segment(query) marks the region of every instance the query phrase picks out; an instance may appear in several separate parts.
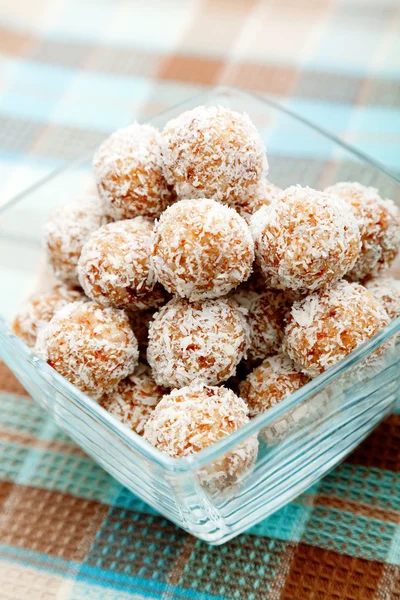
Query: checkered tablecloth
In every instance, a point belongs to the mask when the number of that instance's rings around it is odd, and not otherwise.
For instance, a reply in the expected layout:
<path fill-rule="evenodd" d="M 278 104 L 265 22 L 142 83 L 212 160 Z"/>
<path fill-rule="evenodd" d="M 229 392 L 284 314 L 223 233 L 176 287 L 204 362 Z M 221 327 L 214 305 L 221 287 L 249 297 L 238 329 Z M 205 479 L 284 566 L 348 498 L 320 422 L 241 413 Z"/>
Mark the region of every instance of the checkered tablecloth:
<path fill-rule="evenodd" d="M 96 145 L 114 128 L 153 114 L 208 87 L 222 82 L 270 95 L 370 154 L 394 171 L 400 174 L 400 0 L 0 0 L 0 203 L 52 170 Z M 210 547 L 181 531 L 129 493 L 89 459 L 36 406 L 4 366 L 0 366 L 0 594 L 1 600 L 125 600 L 150 599 L 243 600 L 400 600 L 400 412 L 392 415 L 338 468 L 302 496 L 265 521 L 222 547 Z M 0 293 L 7 293 L 4 281 Z"/>

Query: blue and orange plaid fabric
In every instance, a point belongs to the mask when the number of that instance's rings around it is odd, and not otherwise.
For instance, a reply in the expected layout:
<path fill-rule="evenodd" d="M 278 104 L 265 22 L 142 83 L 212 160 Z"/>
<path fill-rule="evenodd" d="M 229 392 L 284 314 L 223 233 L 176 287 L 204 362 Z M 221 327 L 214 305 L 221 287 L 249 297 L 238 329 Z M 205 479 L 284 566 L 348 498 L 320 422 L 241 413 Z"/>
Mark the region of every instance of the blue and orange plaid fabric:
<path fill-rule="evenodd" d="M 271 96 L 358 147 L 400 175 L 400 3 L 396 0 L 61 0 L 0 0 L 0 204 L 62 164 L 96 146 L 109 132 L 134 120 L 146 118 L 216 83 L 233 85 Z M 210 547 L 178 529 L 118 484 L 74 445 L 27 395 L 5 367 L 0 365 L 0 596 L 4 600 L 134 600 L 142 599 L 245 600 L 400 600 L 400 410 L 392 415 L 341 465 L 318 484 L 276 514 L 222 547 Z M 0 293 L 7 293 L 4 281 Z"/>

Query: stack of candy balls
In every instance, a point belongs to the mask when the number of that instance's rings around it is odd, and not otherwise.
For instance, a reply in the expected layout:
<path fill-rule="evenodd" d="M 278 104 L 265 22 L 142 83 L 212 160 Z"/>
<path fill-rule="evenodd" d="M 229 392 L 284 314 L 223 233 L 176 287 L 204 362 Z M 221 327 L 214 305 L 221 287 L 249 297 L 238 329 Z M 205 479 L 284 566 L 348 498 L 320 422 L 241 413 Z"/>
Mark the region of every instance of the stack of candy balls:
<path fill-rule="evenodd" d="M 42 359 L 116 418 L 161 451 L 173 457 L 185 457 L 202 450 L 241 427 L 329 368 L 400 315 L 400 283 L 385 274 L 400 250 L 400 211 L 391 200 L 383 199 L 375 189 L 352 182 L 342 182 L 321 191 L 296 185 L 283 190 L 269 181 L 266 151 L 258 132 L 248 116 L 219 106 L 199 106 L 168 122 L 162 132 L 149 125 L 134 124 L 115 132 L 100 146 L 93 159 L 94 186 L 80 197 L 58 208 L 44 228 L 44 248 L 58 283 L 51 291 L 31 296 L 15 319 L 14 330 Z M 203 477 L 208 485 L 229 486 L 253 465 L 257 455 L 257 440 L 252 438 L 205 470 Z"/>

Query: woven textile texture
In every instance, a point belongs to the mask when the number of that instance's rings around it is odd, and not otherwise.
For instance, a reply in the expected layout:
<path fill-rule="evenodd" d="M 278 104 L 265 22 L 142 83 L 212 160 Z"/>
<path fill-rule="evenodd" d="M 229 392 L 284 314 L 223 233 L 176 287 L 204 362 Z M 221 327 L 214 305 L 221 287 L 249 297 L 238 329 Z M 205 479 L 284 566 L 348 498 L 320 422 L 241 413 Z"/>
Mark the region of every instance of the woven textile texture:
<path fill-rule="evenodd" d="M 228 84 L 269 95 L 358 147 L 400 175 L 400 2 L 396 0 L 31 0 L 0 0 L 0 204 L 53 169 L 96 146 L 109 132 L 138 118 L 143 119 L 215 84 Z M 143 599 L 243 600 L 400 600 L 400 410 L 391 415 L 343 464 L 292 503 L 223 547 L 211 547 L 181 531 L 123 488 L 77 448 L 29 397 L 7 369 L 0 363 L 0 599 L 5 600 L 134 600 Z M 0 293 L 6 293 L 7 281 L 1 282 Z"/>

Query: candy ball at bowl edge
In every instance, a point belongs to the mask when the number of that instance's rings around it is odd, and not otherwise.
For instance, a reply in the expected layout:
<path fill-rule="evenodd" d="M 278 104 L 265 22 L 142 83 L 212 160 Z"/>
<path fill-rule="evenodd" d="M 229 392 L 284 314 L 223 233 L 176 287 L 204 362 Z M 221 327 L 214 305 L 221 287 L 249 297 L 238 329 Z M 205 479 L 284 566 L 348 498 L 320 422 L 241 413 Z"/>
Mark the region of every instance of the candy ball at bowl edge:
<path fill-rule="evenodd" d="M 79 286 L 77 267 L 82 248 L 93 232 L 111 220 L 105 215 L 103 204 L 97 193 L 88 193 L 67 204 L 61 205 L 54 210 L 49 220 L 43 228 L 43 241 L 47 258 L 53 269 L 56 278 L 65 283 L 72 286 Z"/>
<path fill-rule="evenodd" d="M 283 354 L 277 354 L 266 359 L 247 376 L 240 386 L 240 393 L 242 398 L 246 401 L 249 408 L 249 414 L 251 418 L 263 413 L 270 408 L 275 405 L 310 381 L 310 378 L 299 371 L 289 357 Z"/>
<path fill-rule="evenodd" d="M 230 434 L 249 422 L 247 403 L 229 389 L 198 384 L 185 387 L 179 390 L 174 390 L 160 401 L 145 426 L 144 438 L 159 450 L 173 457 L 185 457 L 190 456 L 206 448 Z M 256 437 L 250 437 L 219 458 L 201 468 L 197 473 L 200 481 L 209 491 L 214 492 L 235 484 L 253 467 L 257 456 L 258 444 Z"/>
<path fill-rule="evenodd" d="M 341 281 L 331 288 L 309 295 L 303 300 L 294 303 L 285 332 L 284 349 L 304 373 L 311 377 L 315 377 L 349 354 L 361 344 L 376 334 L 390 322 L 389 316 L 381 303 L 376 299 L 372 293 L 360 284 Z"/>
<path fill-rule="evenodd" d="M 130 326 L 128 318 L 124 311 L 105 307 L 93 302 L 74 302 L 66 305 L 55 314 L 49 323 L 40 330 L 35 348 L 37 354 L 71 383 L 96 400 L 106 392 L 114 388 L 123 379 L 133 372 L 138 363 L 138 344 Z"/>
<path fill-rule="evenodd" d="M 360 229 L 362 246 L 360 255 L 352 270 L 347 274 L 347 278 L 353 281 L 360 281 L 377 276 L 387 270 L 398 254 L 400 249 L 400 209 L 390 200 L 383 200 L 375 188 L 365 186 L 356 182 L 341 182 L 325 189 L 325 192 L 342 199 L 352 208 Z"/>
<path fill-rule="evenodd" d="M 400 316 L 400 280 L 390 277 L 374 278 L 367 282 L 366 287 L 382 304 L 389 315 L 390 319 L 394 319 Z"/>
<path fill-rule="evenodd" d="M 291 359 L 287 356 L 281 353 L 270 357 L 252 371 L 240 385 L 240 395 L 248 403 L 250 419 L 256 417 L 276 405 L 308 383 L 310 379 L 298 370 Z M 313 401 L 316 405 L 320 404 L 315 400 L 304 401 L 293 408 L 288 410 L 261 431 L 261 436 L 269 445 L 281 441 L 297 426 L 303 427 L 312 417 L 316 417 L 320 407 L 313 406 Z"/>
<path fill-rule="evenodd" d="M 67 304 L 80 300 L 84 300 L 84 294 L 80 290 L 62 285 L 59 285 L 48 291 L 31 295 L 25 302 L 15 317 L 12 324 L 12 328 L 15 334 L 19 337 L 31 348 L 35 345 L 38 332 L 43 326 L 47 324 L 58 310 Z"/>

